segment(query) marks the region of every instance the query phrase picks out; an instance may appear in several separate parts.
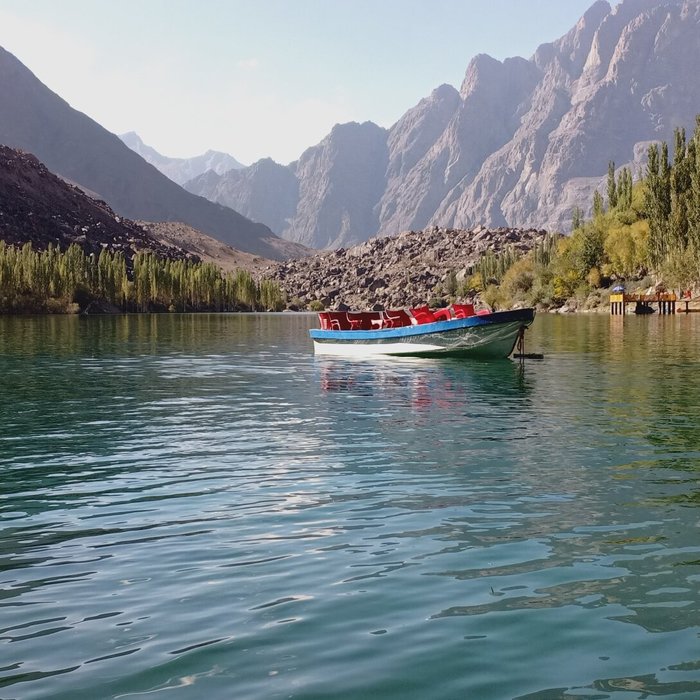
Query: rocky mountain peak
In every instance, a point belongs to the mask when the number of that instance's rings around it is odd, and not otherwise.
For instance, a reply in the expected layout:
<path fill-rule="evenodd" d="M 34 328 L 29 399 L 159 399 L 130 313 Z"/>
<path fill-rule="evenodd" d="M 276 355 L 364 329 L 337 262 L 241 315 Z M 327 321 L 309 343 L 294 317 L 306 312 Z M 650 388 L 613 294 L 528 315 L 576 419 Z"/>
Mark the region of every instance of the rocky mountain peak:
<path fill-rule="evenodd" d="M 467 68 L 460 90 L 460 97 L 465 100 L 478 91 L 478 89 L 484 85 L 499 79 L 503 65 L 501 62 L 487 54 L 481 53 L 472 58 Z"/>
<path fill-rule="evenodd" d="M 628 26 L 636 21 L 643 21 L 646 14 L 660 10 L 666 4 L 666 0 L 624 0 L 620 4 L 616 5 L 602 20 L 595 34 L 590 51 L 584 66 L 583 79 L 586 84 L 591 84 L 605 79 L 619 42 Z M 677 0 L 670 0 L 670 2 L 677 2 Z"/>
<path fill-rule="evenodd" d="M 459 94 L 457 90 L 450 84 L 443 83 L 432 91 L 430 95 L 427 99 L 432 102 L 441 102 L 446 101 L 453 102 Z"/>
<path fill-rule="evenodd" d="M 357 242 L 364 239 L 368 230 L 376 230 L 378 222 L 374 209 L 384 189 L 388 155 L 386 130 L 369 121 L 361 124 L 354 122 L 335 126 L 329 135 L 317 146 L 306 150 L 295 166 L 295 174 L 299 182 L 299 196 L 296 215 L 284 234 L 288 239 L 313 247 L 332 248 Z"/>
<path fill-rule="evenodd" d="M 649 141 L 672 138 L 676 125 L 692 129 L 700 103 L 700 85 L 695 77 L 700 71 L 700 0 L 624 0 L 613 7 L 605 0 L 596 0 L 567 34 L 538 48 L 531 60 L 517 57 L 499 61 L 483 53 L 470 60 L 459 90 L 443 84 L 411 108 L 387 131 L 369 128 L 364 133 L 358 124 L 336 126 L 324 140 L 309 149 L 289 168 L 297 184 L 298 197 L 277 232 L 284 237 L 317 247 L 347 246 L 375 235 L 429 227 L 468 228 L 478 224 L 569 230 L 573 207 L 582 207 L 587 214 L 594 189 L 603 186 L 609 160 L 639 170 Z M 260 220 L 269 223 L 272 218 L 259 211 Z"/>
<path fill-rule="evenodd" d="M 610 4 L 605 0 L 597 0 L 584 14 L 573 28 L 562 37 L 554 42 L 541 45 L 536 51 L 533 57 L 533 61 L 542 71 L 546 71 L 549 64 L 556 57 L 564 68 L 570 75 L 578 77 L 582 71 L 588 57 L 595 34 L 604 18 L 611 12 Z"/>

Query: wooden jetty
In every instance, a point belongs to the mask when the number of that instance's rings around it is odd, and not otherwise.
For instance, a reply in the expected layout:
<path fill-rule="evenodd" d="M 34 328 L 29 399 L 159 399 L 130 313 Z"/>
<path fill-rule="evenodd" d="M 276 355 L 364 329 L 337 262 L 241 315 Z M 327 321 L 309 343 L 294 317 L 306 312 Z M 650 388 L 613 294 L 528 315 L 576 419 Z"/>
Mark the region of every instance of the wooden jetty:
<path fill-rule="evenodd" d="M 610 295 L 610 310 L 612 315 L 622 315 L 627 313 L 627 304 L 631 303 L 635 304 L 634 312 L 638 314 L 651 313 L 654 311 L 653 305 L 656 304 L 658 308 L 658 312 L 663 315 L 676 313 L 676 304 L 679 300 L 677 295 L 672 292 L 662 292 L 664 293 L 641 294 L 614 293 Z M 689 304 L 686 300 L 686 310 Z"/>

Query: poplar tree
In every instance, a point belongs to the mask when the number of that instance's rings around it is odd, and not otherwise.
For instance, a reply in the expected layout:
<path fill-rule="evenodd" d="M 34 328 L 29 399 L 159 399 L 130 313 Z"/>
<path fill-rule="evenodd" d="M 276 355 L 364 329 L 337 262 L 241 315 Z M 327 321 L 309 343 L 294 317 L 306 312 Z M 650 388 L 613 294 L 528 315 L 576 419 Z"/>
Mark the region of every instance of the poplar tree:
<path fill-rule="evenodd" d="M 632 206 L 633 183 L 631 171 L 627 167 L 623 168 L 618 177 L 617 186 L 617 205 L 618 209 L 625 211 L 631 208 Z"/>
<path fill-rule="evenodd" d="M 650 234 L 649 247 L 650 261 L 653 266 L 659 266 L 665 258 L 669 250 L 668 231 L 668 223 L 671 205 L 670 200 L 670 170 L 668 162 L 668 149 L 666 143 L 663 142 L 660 156 L 658 144 L 649 145 L 645 185 L 645 208 L 649 220 Z"/>
<path fill-rule="evenodd" d="M 575 206 L 572 213 L 572 232 L 579 228 L 583 225 L 583 213 L 580 207 Z"/>
<path fill-rule="evenodd" d="M 617 208 L 618 198 L 615 175 L 615 165 L 614 161 L 610 161 L 608 166 L 607 185 L 608 209 L 611 210 Z"/>
<path fill-rule="evenodd" d="M 604 208 L 602 195 L 596 190 L 593 196 L 593 213 L 594 219 L 599 219 L 604 213 Z"/>
<path fill-rule="evenodd" d="M 684 129 L 676 128 L 674 134 L 674 161 L 670 179 L 671 207 L 669 222 L 669 239 L 671 244 L 677 251 L 682 252 L 688 247 L 688 213 L 691 184 L 691 163 L 687 155 L 686 135 Z"/>
<path fill-rule="evenodd" d="M 692 253 L 697 265 L 700 261 L 700 114 L 696 118 L 696 125 L 694 134 L 689 144 L 688 157 L 690 176 L 690 191 L 688 201 L 688 238 Z"/>

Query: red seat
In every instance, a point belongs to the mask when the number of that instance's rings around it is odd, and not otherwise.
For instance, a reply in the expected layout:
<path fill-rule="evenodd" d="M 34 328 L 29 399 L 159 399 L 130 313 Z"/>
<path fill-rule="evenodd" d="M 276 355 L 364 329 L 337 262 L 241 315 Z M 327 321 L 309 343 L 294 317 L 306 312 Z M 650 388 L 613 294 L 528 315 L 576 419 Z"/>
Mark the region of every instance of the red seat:
<path fill-rule="evenodd" d="M 473 304 L 453 304 L 452 309 L 456 318 L 466 318 L 475 315 L 475 308 Z"/>
<path fill-rule="evenodd" d="M 449 308 L 444 308 L 436 310 L 433 314 L 435 320 L 450 320 L 451 316 Z"/>
<path fill-rule="evenodd" d="M 407 312 L 402 309 L 397 310 L 388 310 L 383 312 L 384 326 L 385 327 L 393 328 L 411 325 L 411 320 Z"/>
<path fill-rule="evenodd" d="M 352 313 L 348 312 L 348 318 L 350 325 L 350 330 L 361 330 L 363 326 L 363 318 L 361 313 Z"/>
<path fill-rule="evenodd" d="M 330 323 L 331 329 L 336 330 L 350 330 L 351 326 L 349 321 L 347 312 L 342 311 L 333 311 L 328 313 L 330 319 Z"/>
<path fill-rule="evenodd" d="M 415 320 L 417 324 L 431 323 L 436 321 L 434 314 L 430 311 L 429 307 L 427 306 L 418 307 L 410 310 L 412 315 Z"/>

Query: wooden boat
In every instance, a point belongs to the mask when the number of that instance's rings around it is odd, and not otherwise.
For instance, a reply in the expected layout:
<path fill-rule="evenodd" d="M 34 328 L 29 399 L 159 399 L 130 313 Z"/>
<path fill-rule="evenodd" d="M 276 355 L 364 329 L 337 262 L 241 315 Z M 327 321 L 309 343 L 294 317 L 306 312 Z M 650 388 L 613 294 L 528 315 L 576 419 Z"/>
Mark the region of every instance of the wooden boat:
<path fill-rule="evenodd" d="M 425 357 L 441 356 L 460 356 L 490 358 L 506 358 L 512 353 L 519 337 L 534 321 L 534 309 L 530 308 L 501 312 L 475 311 L 472 304 L 459 305 L 455 304 L 448 308 L 431 311 L 427 306 L 413 309 L 370 312 L 357 312 L 331 311 L 319 313 L 320 329 L 310 329 L 316 354 L 349 355 L 397 355 Z"/>

